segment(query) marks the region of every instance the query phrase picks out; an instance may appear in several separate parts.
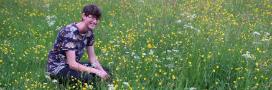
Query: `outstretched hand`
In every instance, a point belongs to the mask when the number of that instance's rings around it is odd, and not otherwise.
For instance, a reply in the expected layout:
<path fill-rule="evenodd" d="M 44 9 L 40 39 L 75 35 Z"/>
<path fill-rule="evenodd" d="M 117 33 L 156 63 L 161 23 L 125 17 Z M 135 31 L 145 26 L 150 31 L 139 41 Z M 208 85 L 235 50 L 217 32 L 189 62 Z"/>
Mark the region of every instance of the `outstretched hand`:
<path fill-rule="evenodd" d="M 101 78 L 104 80 L 106 80 L 110 77 L 108 73 L 104 71 L 99 70 L 96 74 Z"/>

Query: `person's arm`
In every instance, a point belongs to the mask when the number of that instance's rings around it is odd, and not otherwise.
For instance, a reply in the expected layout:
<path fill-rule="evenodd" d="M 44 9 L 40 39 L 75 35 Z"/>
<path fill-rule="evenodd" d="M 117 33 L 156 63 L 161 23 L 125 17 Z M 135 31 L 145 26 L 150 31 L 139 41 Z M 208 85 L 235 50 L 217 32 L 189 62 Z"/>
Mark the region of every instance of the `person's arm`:
<path fill-rule="evenodd" d="M 98 73 L 97 73 L 101 78 L 105 80 L 109 78 L 109 76 L 107 72 L 103 69 L 101 65 L 97 59 L 94 51 L 94 47 L 92 46 L 87 46 L 87 50 L 89 61 L 90 63 L 95 65 L 95 67 L 98 71 Z"/>
<path fill-rule="evenodd" d="M 105 71 L 97 59 L 94 51 L 94 46 L 87 46 L 87 50 L 89 62 L 94 65 L 96 66 L 94 67 L 100 70 L 105 72 Z"/>
<path fill-rule="evenodd" d="M 76 61 L 75 51 L 71 50 L 67 50 L 69 51 L 66 51 L 67 61 L 67 63 L 71 69 L 82 72 L 93 73 L 97 74 L 99 71 L 98 69 L 97 71 L 97 69 L 85 66 L 77 62 Z"/>

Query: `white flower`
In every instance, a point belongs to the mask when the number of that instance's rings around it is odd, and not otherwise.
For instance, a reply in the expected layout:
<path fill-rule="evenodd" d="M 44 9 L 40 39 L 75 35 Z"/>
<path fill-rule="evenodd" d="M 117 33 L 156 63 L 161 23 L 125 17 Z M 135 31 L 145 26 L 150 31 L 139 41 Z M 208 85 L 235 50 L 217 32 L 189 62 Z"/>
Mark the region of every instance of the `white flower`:
<path fill-rule="evenodd" d="M 114 90 L 114 85 L 112 84 L 108 84 L 108 90 Z"/>
<path fill-rule="evenodd" d="M 250 53 L 249 51 L 246 51 L 246 53 L 241 55 L 247 59 L 253 59 L 253 57 Z"/>
<path fill-rule="evenodd" d="M 271 38 L 270 37 L 270 33 L 266 32 L 265 31 L 264 36 L 261 41 L 266 42 L 268 42 Z"/>
<path fill-rule="evenodd" d="M 133 52 L 132 51 L 131 56 L 134 56 L 135 54 L 135 52 Z"/>
<path fill-rule="evenodd" d="M 265 32 L 265 36 L 270 36 L 270 33 L 269 32 Z"/>
<path fill-rule="evenodd" d="M 196 88 L 194 87 L 190 87 L 189 90 L 196 90 Z"/>
<path fill-rule="evenodd" d="M 170 68 L 174 68 L 176 66 L 173 64 L 166 64 L 165 67 Z"/>
<path fill-rule="evenodd" d="M 54 25 L 56 21 L 56 16 L 52 15 L 54 16 L 46 16 L 46 20 L 48 24 L 50 27 Z"/>
<path fill-rule="evenodd" d="M 146 56 L 146 53 L 142 53 L 143 56 Z"/>
<path fill-rule="evenodd" d="M 179 52 L 179 50 L 174 49 L 171 51 L 175 52 Z"/>
<path fill-rule="evenodd" d="M 188 15 L 187 18 L 192 19 L 194 19 L 196 16 L 196 14 L 192 14 L 194 15 Z"/>
<path fill-rule="evenodd" d="M 166 60 L 173 60 L 173 57 L 167 57 Z"/>
<path fill-rule="evenodd" d="M 192 17 L 190 18 L 194 19 L 196 16 L 196 14 L 194 14 L 190 16 Z"/>
<path fill-rule="evenodd" d="M 189 24 L 186 24 L 182 27 L 187 28 L 189 28 L 198 32 L 200 32 L 200 30 L 192 26 L 191 23 L 187 23 Z"/>
<path fill-rule="evenodd" d="M 109 41 L 109 43 L 113 44 L 115 42 L 113 41 Z"/>
<path fill-rule="evenodd" d="M 258 32 L 256 30 L 254 33 L 253 31 L 253 35 L 258 36 L 262 35 Z"/>
<path fill-rule="evenodd" d="M 109 55 L 107 51 L 105 54 L 105 56 L 108 56 Z"/>
<path fill-rule="evenodd" d="M 182 21 L 181 20 L 177 20 L 176 23 L 181 23 Z"/>
<path fill-rule="evenodd" d="M 45 75 L 45 78 L 49 80 L 51 80 L 50 76 L 49 75 Z"/>
<path fill-rule="evenodd" d="M 54 30 L 58 31 L 63 27 L 61 26 L 56 26 L 56 29 Z"/>
<path fill-rule="evenodd" d="M 121 45 L 114 45 L 114 47 L 119 47 Z"/>
<path fill-rule="evenodd" d="M 185 24 L 184 27 L 185 28 L 192 28 L 190 29 L 194 28 L 190 23 L 189 24 Z"/>
<path fill-rule="evenodd" d="M 127 82 L 123 82 L 124 85 L 129 86 L 129 83 Z"/>
<path fill-rule="evenodd" d="M 264 38 L 260 41 L 267 42 L 271 39 L 265 38 Z"/>
<path fill-rule="evenodd" d="M 87 88 L 90 89 L 90 90 L 94 88 L 92 85 L 87 85 Z M 113 89 L 112 88 L 112 90 L 113 90 Z"/>
<path fill-rule="evenodd" d="M 149 55 L 153 55 L 154 53 L 155 52 L 151 49 L 149 53 Z"/>
<path fill-rule="evenodd" d="M 53 83 L 57 83 L 59 82 L 55 79 L 53 79 L 52 81 Z"/>
<path fill-rule="evenodd" d="M 135 59 L 139 59 L 141 58 L 137 55 L 133 56 Z"/>

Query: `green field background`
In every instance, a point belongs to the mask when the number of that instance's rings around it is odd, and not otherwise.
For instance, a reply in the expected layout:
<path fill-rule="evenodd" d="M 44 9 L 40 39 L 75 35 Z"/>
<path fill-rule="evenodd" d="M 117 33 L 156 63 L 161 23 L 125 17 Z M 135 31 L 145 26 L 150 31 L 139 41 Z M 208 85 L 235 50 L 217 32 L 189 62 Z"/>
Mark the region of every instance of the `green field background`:
<path fill-rule="evenodd" d="M 42 89 L 46 90 L 63 89 L 70 89 L 75 86 L 62 86 L 52 82 L 45 77 L 45 71 L 47 55 L 53 44 L 60 27 L 71 23 L 80 21 L 80 14 L 81 10 L 84 5 L 93 3 L 99 6 L 102 10 L 102 18 L 98 26 L 95 30 L 95 48 L 96 54 L 102 65 L 109 67 L 113 74 L 114 82 L 114 89 L 119 90 L 218 90 L 272 90 L 272 1 L 270 0 L 0 0 L 0 80 L 0 90 L 4 89 L 33 90 Z M 100 82 L 98 89 L 106 90 L 108 88 L 106 82 Z M 87 61 L 87 55 L 85 54 L 81 61 Z M 80 89 L 91 89 L 82 86 Z"/>

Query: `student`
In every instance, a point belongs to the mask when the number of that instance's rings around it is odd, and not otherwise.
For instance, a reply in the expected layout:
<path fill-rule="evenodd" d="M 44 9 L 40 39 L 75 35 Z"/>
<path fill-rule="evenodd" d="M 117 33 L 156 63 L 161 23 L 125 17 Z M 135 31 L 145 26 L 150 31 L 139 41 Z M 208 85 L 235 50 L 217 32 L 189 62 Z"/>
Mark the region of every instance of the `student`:
<path fill-rule="evenodd" d="M 55 78 L 61 82 L 74 81 L 74 80 L 79 81 L 83 83 L 91 83 L 94 78 L 94 76 L 97 76 L 104 80 L 108 79 L 109 75 L 107 71 L 103 68 L 97 59 L 97 58 L 94 51 L 94 36 L 93 31 L 99 22 L 99 21 L 101 17 L 101 12 L 99 8 L 95 5 L 91 4 L 92 5 L 87 5 L 83 8 L 81 16 L 81 21 L 79 22 L 72 23 L 60 29 L 60 30 L 55 41 L 53 49 L 49 52 L 47 64 L 47 71 L 49 74 L 51 78 Z M 88 55 L 89 63 L 84 63 L 80 62 L 81 57 L 82 57 L 84 52 L 84 48 L 85 48 Z"/>

